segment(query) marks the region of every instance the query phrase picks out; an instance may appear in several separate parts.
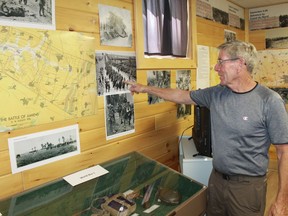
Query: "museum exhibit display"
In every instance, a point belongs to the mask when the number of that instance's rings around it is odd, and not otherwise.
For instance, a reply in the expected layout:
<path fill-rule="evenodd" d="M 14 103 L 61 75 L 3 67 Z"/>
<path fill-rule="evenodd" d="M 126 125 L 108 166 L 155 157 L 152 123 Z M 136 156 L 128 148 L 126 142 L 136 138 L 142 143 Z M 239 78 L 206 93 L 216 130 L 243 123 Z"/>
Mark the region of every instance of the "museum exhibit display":
<path fill-rule="evenodd" d="M 62 178 L 4 199 L 0 200 L 0 213 L 3 215 L 55 215 L 95 216 L 100 215 L 106 216 L 147 215 L 204 215 L 206 203 L 206 186 L 168 167 L 137 152 L 130 153 L 106 162 L 99 165 L 109 172 L 101 176 L 84 182 L 73 187 L 69 182 Z"/>

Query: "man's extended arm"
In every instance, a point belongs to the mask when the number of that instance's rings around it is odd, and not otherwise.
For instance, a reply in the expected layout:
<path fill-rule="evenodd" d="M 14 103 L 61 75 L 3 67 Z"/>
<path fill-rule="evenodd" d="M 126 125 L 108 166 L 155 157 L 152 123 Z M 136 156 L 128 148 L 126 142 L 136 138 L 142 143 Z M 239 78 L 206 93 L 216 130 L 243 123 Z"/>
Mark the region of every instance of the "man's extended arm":
<path fill-rule="evenodd" d="M 288 204 L 287 206 L 288 200 L 288 144 L 283 144 L 285 145 L 275 145 L 277 153 L 278 161 L 278 173 L 279 177 L 278 188 L 278 193 L 275 201 L 272 205 L 270 209 L 269 216 L 287 216 L 288 214 Z"/>
<path fill-rule="evenodd" d="M 126 83 L 130 85 L 130 88 L 129 88 L 132 93 L 146 93 L 154 95 L 162 98 L 165 100 L 173 102 L 180 104 L 195 104 L 191 98 L 190 96 L 190 92 L 185 90 L 178 89 L 164 88 L 160 88 L 152 86 L 148 86 L 133 82 L 127 81 Z"/>

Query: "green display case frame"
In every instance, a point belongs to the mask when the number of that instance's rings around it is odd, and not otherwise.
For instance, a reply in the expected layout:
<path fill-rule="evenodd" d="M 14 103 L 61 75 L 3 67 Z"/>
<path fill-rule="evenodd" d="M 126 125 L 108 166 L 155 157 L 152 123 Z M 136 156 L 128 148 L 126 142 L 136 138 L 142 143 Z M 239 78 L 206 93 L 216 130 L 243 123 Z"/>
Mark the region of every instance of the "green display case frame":
<path fill-rule="evenodd" d="M 0 213 L 3 215 L 19 215 L 40 216 L 49 215 L 78 216 L 117 215 L 122 216 L 131 215 L 135 216 L 140 215 L 154 216 L 175 215 L 204 215 L 206 204 L 206 186 L 189 178 L 174 170 L 137 152 L 132 152 L 101 164 L 102 167 L 109 171 L 109 173 L 73 187 L 62 178 L 41 186 L 7 198 L 0 201 Z M 131 204 L 131 211 L 124 212 L 123 207 L 111 206 L 115 209 L 111 212 L 105 208 L 108 200 L 116 196 L 124 197 L 126 203 Z"/>

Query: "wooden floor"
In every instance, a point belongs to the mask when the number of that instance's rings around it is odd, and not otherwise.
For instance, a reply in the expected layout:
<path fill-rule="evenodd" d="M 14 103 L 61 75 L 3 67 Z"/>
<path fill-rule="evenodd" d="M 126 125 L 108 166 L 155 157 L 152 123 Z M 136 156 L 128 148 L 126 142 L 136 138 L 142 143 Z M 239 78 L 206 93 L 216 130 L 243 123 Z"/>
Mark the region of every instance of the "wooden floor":
<path fill-rule="evenodd" d="M 275 199 L 277 194 L 278 188 L 278 170 L 276 169 L 269 169 L 267 177 L 267 188 L 266 205 L 265 216 L 269 215 L 268 214 L 268 211 L 271 205 Z"/>

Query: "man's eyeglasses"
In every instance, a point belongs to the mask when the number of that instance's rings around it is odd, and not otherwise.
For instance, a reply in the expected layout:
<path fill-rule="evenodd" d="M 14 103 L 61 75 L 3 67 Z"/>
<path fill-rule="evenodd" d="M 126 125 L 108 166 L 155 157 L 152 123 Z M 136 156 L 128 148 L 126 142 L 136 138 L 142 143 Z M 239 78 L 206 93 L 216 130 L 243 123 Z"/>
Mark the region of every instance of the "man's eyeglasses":
<path fill-rule="evenodd" d="M 234 58 L 230 59 L 219 59 L 217 60 L 217 64 L 221 65 L 226 62 L 231 61 L 235 61 L 240 59 L 238 58 Z"/>

